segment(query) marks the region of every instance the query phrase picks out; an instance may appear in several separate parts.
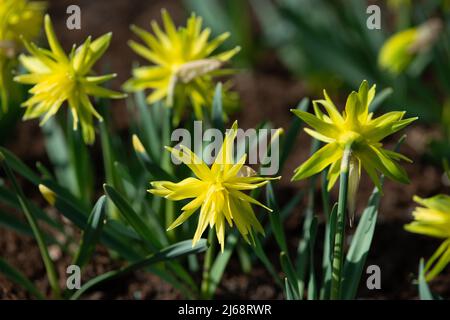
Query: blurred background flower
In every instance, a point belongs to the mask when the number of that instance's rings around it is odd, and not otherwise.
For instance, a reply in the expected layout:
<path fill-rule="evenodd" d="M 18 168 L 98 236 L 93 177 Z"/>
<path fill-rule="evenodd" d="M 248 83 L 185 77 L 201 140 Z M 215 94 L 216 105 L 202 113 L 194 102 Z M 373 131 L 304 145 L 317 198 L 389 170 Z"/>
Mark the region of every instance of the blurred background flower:
<path fill-rule="evenodd" d="M 213 78 L 231 72 L 221 67 L 230 60 L 240 49 L 239 47 L 215 54 L 216 49 L 231 35 L 227 32 L 222 34 L 214 39 L 210 40 L 211 28 L 202 29 L 202 18 L 197 16 L 193 13 L 186 23 L 186 27 L 177 28 L 166 10 L 162 10 L 162 17 L 165 30 L 163 32 L 155 20 L 151 22 L 153 34 L 135 26 L 130 27 L 144 42 L 146 47 L 132 40 L 128 43 L 134 51 L 153 64 L 152 66 L 137 67 L 133 69 L 133 78 L 124 83 L 124 88 L 128 91 L 138 91 L 151 88 L 152 92 L 146 99 L 150 105 L 163 99 L 168 107 L 174 107 L 174 125 L 178 124 L 185 110 L 187 105 L 191 105 L 197 119 L 203 119 L 205 111 L 210 114 L 214 89 Z"/>
<path fill-rule="evenodd" d="M 46 8 L 46 3 L 42 1 L 12 0 L 2 0 L 0 3 L 0 93 L 1 97 L 0 116 L 7 112 L 9 102 L 8 98 L 11 88 L 10 84 L 13 70 L 15 66 L 15 58 L 22 48 L 22 37 L 27 40 L 33 40 L 40 34 L 41 30 L 43 16 Z"/>
<path fill-rule="evenodd" d="M 415 196 L 413 200 L 423 207 L 417 207 L 413 213 L 414 221 L 406 225 L 405 224 L 405 229 L 410 232 L 424 235 L 444 240 L 440 246 L 427 262 L 424 271 L 426 275 L 427 282 L 433 279 L 450 263 L 450 197 L 446 195 L 441 194 L 426 199 Z"/>
<path fill-rule="evenodd" d="M 73 117 L 73 129 L 77 130 L 80 121 L 84 141 L 88 144 L 92 144 L 95 139 L 95 131 L 93 121 L 93 116 L 102 121 L 102 117 L 95 109 L 88 96 L 115 99 L 123 98 L 127 95 L 104 88 L 98 85 L 115 77 L 117 74 L 112 74 L 100 76 L 92 76 L 92 67 L 108 48 L 112 34 L 108 33 L 91 42 L 90 36 L 79 48 L 73 47 L 69 56 L 65 53 L 56 37 L 50 17 L 45 15 L 45 31 L 50 50 L 42 49 L 24 39 L 25 44 L 31 56 L 21 55 L 20 60 L 23 66 L 30 73 L 16 76 L 14 80 L 21 83 L 34 85 L 30 90 L 32 97 L 22 104 L 27 109 L 24 115 L 24 120 L 42 117 L 40 124 L 45 124 L 49 118 L 55 115 L 63 103 L 67 102 Z"/>

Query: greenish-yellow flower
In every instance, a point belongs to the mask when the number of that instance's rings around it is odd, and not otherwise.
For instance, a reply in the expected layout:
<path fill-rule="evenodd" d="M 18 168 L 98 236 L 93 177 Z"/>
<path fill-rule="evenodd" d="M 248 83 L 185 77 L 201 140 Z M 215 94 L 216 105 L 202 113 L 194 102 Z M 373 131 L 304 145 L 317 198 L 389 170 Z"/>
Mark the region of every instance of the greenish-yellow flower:
<path fill-rule="evenodd" d="M 105 34 L 92 42 L 90 36 L 78 49 L 74 46 L 69 55 L 65 53 L 57 39 L 49 15 L 45 19 L 45 30 L 50 50 L 39 48 L 35 45 L 25 40 L 25 44 L 31 56 L 21 55 L 20 60 L 22 64 L 29 73 L 15 77 L 15 81 L 26 84 L 33 84 L 29 92 L 33 95 L 22 105 L 27 108 L 23 119 L 30 119 L 42 117 L 41 124 L 57 113 L 63 103 L 67 102 L 74 118 L 74 129 L 78 129 L 78 122 L 80 122 L 84 141 L 89 144 L 93 143 L 95 139 L 95 134 L 93 122 L 93 116 L 102 121 L 102 118 L 91 103 L 89 96 L 93 96 L 101 98 L 122 98 L 126 95 L 98 86 L 102 83 L 115 77 L 115 74 L 99 76 L 91 75 L 93 66 L 104 53 L 110 44 L 111 33 Z"/>
<path fill-rule="evenodd" d="M 389 71 L 394 74 L 399 74 L 407 68 L 417 54 L 430 48 L 436 40 L 440 30 L 442 27 L 442 23 L 437 19 L 432 19 L 419 26 L 401 31 L 393 35 L 385 42 L 380 50 L 378 59 L 380 67 Z"/>
<path fill-rule="evenodd" d="M 413 211 L 414 221 L 406 225 L 405 228 L 407 231 L 432 237 L 433 237 L 445 240 L 428 261 L 424 270 L 427 280 L 431 280 L 443 270 L 450 261 L 450 197 L 442 194 L 433 197 L 424 199 L 414 195 L 414 201 L 422 205 Z"/>
<path fill-rule="evenodd" d="M 402 159 L 408 161 L 406 157 L 400 154 L 383 148 L 381 141 L 386 137 L 404 128 L 418 118 L 402 119 L 406 112 L 389 112 L 377 118 L 369 111 L 369 107 L 375 96 L 375 85 L 369 88 L 367 81 L 363 81 L 358 92 L 353 91 L 348 97 L 344 112 L 340 112 L 324 90 L 324 99 L 313 101 L 315 115 L 299 110 L 292 110 L 297 116 L 314 129 L 304 128 L 308 134 L 327 144 L 296 169 L 292 180 L 299 180 L 312 176 L 330 166 L 328 173 L 328 189 L 331 189 L 339 177 L 341 161 L 346 146 L 351 145 L 350 169 L 354 171 L 349 174 L 353 177 L 359 176 L 361 168 L 365 170 L 374 183 L 381 189 L 378 172 L 382 173 L 388 177 L 399 182 L 408 183 L 409 180 L 405 171 L 397 162 Z M 321 106 L 325 109 L 326 113 L 322 111 Z M 357 181 L 353 178 L 355 185 Z"/>
<path fill-rule="evenodd" d="M 30 40 L 36 38 L 40 32 L 40 28 L 46 6 L 45 2 L 39 2 L 23 0 L 0 0 L 0 83 L 1 109 L 7 112 L 8 104 L 8 83 L 11 79 L 12 67 L 10 61 L 14 60 L 22 46 L 22 42 L 20 41 L 20 37 Z"/>
<path fill-rule="evenodd" d="M 226 222 L 231 228 L 234 223 L 246 241 L 250 242 L 249 236 L 253 238 L 253 230 L 264 234 L 264 229 L 258 221 L 252 208 L 251 204 L 258 205 L 270 211 L 271 210 L 242 191 L 253 190 L 268 184 L 269 180 L 280 178 L 259 177 L 254 175 L 248 176 L 244 174 L 245 169 L 246 153 L 236 163 L 233 158 L 233 144 L 237 134 L 237 122 L 235 122 L 223 141 L 222 147 L 210 169 L 194 152 L 183 146 L 179 149 L 167 148 L 176 158 L 189 167 L 196 177 L 191 177 L 176 183 L 168 181 L 156 181 L 151 183 L 153 188 L 148 191 L 155 195 L 164 197 L 169 200 L 178 201 L 188 199 L 193 199 L 182 208 L 182 214 L 167 228 L 170 230 L 182 224 L 194 213 L 200 209 L 197 229 L 193 238 L 194 246 L 208 226 L 214 227 L 222 250 L 224 251 Z"/>
<path fill-rule="evenodd" d="M 141 38 L 145 45 L 140 44 L 134 41 L 129 42 L 130 47 L 138 54 L 153 64 L 149 66 L 136 67 L 133 71 L 133 77 L 124 84 L 125 91 L 138 91 L 151 88 L 152 92 L 146 99 L 151 104 L 164 99 L 168 106 L 175 108 L 174 120 L 176 124 L 185 110 L 186 103 L 191 105 L 197 118 L 202 119 L 206 107 L 211 107 L 214 88 L 214 77 L 231 71 L 221 67 L 233 57 L 240 49 L 239 47 L 217 54 L 213 53 L 229 37 L 229 33 L 222 34 L 213 40 L 209 40 L 211 32 L 210 28 L 202 29 L 202 18 L 192 14 L 185 27 L 176 28 L 169 14 L 164 9 L 162 13 L 164 32 L 155 21 L 151 22 L 153 34 L 133 25 L 132 30 Z M 227 98 L 228 84 L 225 88 L 225 100 Z"/>

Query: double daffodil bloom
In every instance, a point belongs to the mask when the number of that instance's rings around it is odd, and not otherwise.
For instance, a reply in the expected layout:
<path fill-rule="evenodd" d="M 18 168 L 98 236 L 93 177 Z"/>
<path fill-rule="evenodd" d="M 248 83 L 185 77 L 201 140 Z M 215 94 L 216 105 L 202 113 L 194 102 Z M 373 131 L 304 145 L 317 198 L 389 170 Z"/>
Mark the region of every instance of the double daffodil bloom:
<path fill-rule="evenodd" d="M 22 48 L 21 44 L 20 37 L 30 40 L 36 38 L 39 34 L 41 25 L 46 7 L 45 2 L 30 2 L 26 0 L 0 0 L 0 88 L 2 99 L 2 109 L 6 112 L 8 105 L 8 90 L 7 85 L 11 78 L 11 67 L 8 63 L 11 59 L 15 58 L 18 52 Z"/>
<path fill-rule="evenodd" d="M 419 26 L 408 29 L 397 33 L 390 37 L 383 45 L 379 53 L 379 64 L 381 68 L 389 71 L 394 74 L 399 74 L 407 68 L 417 54 L 430 48 L 435 42 L 442 27 L 441 21 L 437 19 L 432 19 Z"/>
<path fill-rule="evenodd" d="M 306 178 L 320 172 L 329 166 L 328 177 L 328 189 L 331 189 L 339 177 L 341 161 L 346 146 L 351 145 L 350 168 L 350 184 L 357 185 L 362 166 L 377 187 L 381 189 L 378 173 L 379 172 L 392 179 L 407 184 L 409 180 L 404 169 L 397 164 L 397 160 L 411 161 L 403 155 L 383 148 L 381 141 L 386 137 L 404 128 L 418 118 L 402 119 L 406 112 L 389 112 L 375 119 L 373 113 L 369 112 L 369 107 L 375 95 L 375 85 L 369 89 L 367 81 L 363 81 L 358 92 L 352 92 L 347 99 L 344 112 L 340 113 L 324 90 L 324 99 L 313 101 L 315 115 L 297 109 L 291 111 L 315 130 L 304 128 L 309 135 L 327 144 L 296 169 L 292 180 L 298 180 Z M 322 111 L 321 106 L 326 110 L 326 114 Z"/>
<path fill-rule="evenodd" d="M 271 180 L 280 178 L 271 178 L 245 175 L 246 153 L 235 163 L 233 159 L 234 141 L 237 134 L 237 121 L 226 134 L 221 148 L 213 164 L 210 168 L 194 153 L 186 147 L 182 146 L 178 149 L 167 148 L 173 156 L 189 167 L 195 176 L 183 180 L 177 183 L 166 181 L 156 181 L 151 183 L 153 189 L 149 189 L 150 193 L 175 201 L 191 199 L 182 209 L 181 215 L 169 226 L 168 230 L 173 229 L 185 222 L 193 213 L 200 209 L 198 224 L 193 240 L 193 246 L 198 242 L 208 225 L 215 228 L 216 234 L 222 250 L 224 250 L 226 221 L 231 228 L 234 223 L 246 241 L 253 240 L 253 230 L 263 234 L 264 230 L 256 217 L 251 204 L 259 205 L 271 212 L 272 210 L 242 191 L 251 190 L 264 186 Z"/>
<path fill-rule="evenodd" d="M 146 89 L 152 89 L 152 93 L 147 97 L 147 102 L 151 104 L 164 99 L 167 105 L 175 108 L 174 123 L 178 122 L 185 108 L 186 102 L 191 104 L 198 119 L 203 119 L 203 109 L 211 105 L 214 89 L 213 80 L 215 76 L 231 72 L 220 68 L 239 51 L 239 47 L 214 55 L 213 52 L 229 37 L 229 33 L 225 33 L 210 41 L 211 30 L 207 28 L 202 30 L 202 18 L 192 14 L 185 27 L 176 28 L 170 16 L 166 10 L 162 10 L 162 17 L 165 31 L 161 30 L 156 21 L 150 22 L 154 35 L 136 26 L 130 28 L 141 38 L 145 46 L 134 41 L 129 42 L 130 47 L 138 54 L 154 65 L 138 67 L 133 70 L 133 77 L 124 84 L 125 91 L 138 91 Z"/>
<path fill-rule="evenodd" d="M 410 232 L 429 236 L 445 240 L 429 260 L 426 265 L 424 271 L 426 274 L 426 279 L 427 281 L 431 280 L 439 274 L 446 266 L 450 261 L 450 196 L 444 195 L 438 195 L 433 197 L 425 199 L 415 196 L 414 201 L 420 204 L 423 207 L 418 207 L 413 211 L 414 221 L 406 225 L 405 224 L 405 229 Z"/>
<path fill-rule="evenodd" d="M 71 110 L 74 121 L 74 130 L 78 129 L 78 122 L 80 122 L 84 141 L 88 144 L 94 143 L 95 135 L 93 117 L 103 120 L 92 104 L 88 96 L 93 96 L 101 98 L 124 98 L 124 94 L 103 88 L 100 84 L 115 77 L 115 74 L 96 76 L 91 75 L 93 65 L 104 53 L 108 47 L 111 39 L 111 33 L 105 34 L 92 42 L 90 36 L 78 49 L 74 46 L 70 54 L 66 55 L 57 39 L 49 15 L 45 16 L 45 30 L 50 50 L 39 48 L 35 45 L 25 40 L 25 46 L 32 56 L 21 55 L 19 59 L 29 73 L 15 77 L 14 80 L 21 83 L 34 85 L 29 91 L 33 96 L 22 104 L 27 108 L 23 120 L 37 118 L 42 116 L 41 125 L 45 123 L 49 118 L 56 114 L 63 103 L 67 102 Z"/>

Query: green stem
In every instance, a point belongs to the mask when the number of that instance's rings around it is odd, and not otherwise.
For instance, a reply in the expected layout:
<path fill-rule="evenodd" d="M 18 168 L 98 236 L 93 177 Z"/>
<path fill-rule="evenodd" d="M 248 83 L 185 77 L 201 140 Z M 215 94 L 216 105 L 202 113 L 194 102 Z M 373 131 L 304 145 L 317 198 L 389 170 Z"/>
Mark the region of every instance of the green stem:
<path fill-rule="evenodd" d="M 39 228 L 37 220 L 33 214 L 25 197 L 25 196 L 8 164 L 6 162 L 2 153 L 0 151 L 0 163 L 5 171 L 8 178 L 11 182 L 16 193 L 17 198 L 29 224 L 32 230 L 37 242 L 46 270 L 50 286 L 52 289 L 53 297 L 58 300 L 61 296 L 61 294 L 58 282 L 58 278 L 54 264 L 50 257 L 44 238 L 43 234 Z"/>
<path fill-rule="evenodd" d="M 338 208 L 336 222 L 336 229 L 334 246 L 333 251 L 332 269 L 331 290 L 331 299 L 334 300 L 339 299 L 341 295 L 341 290 L 344 252 L 345 225 L 347 205 L 348 181 L 349 165 L 351 154 L 351 143 L 345 147 L 345 148 L 342 160 L 341 159 L 340 178 Z"/>
<path fill-rule="evenodd" d="M 214 229 L 210 229 L 209 231 L 208 238 L 208 242 L 209 246 L 205 256 L 202 278 L 201 289 L 201 295 L 203 299 L 210 299 L 211 297 L 209 293 L 210 281 L 210 273 L 214 255 L 215 249 L 215 234 Z"/>

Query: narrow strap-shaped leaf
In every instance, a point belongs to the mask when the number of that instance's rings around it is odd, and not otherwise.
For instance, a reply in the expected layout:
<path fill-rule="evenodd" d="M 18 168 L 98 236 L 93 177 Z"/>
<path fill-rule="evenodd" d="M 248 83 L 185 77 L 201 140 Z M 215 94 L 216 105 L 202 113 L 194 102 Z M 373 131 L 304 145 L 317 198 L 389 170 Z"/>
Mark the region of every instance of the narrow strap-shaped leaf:
<path fill-rule="evenodd" d="M 393 91 L 393 89 L 391 88 L 386 88 L 384 89 L 378 93 L 377 93 L 370 106 L 369 105 L 369 110 L 370 112 L 374 112 L 382 105 L 384 101 L 392 95 Z"/>
<path fill-rule="evenodd" d="M 0 147 L 0 151 L 3 155 L 5 159 L 5 160 L 10 168 L 18 173 L 37 186 L 40 182 L 40 179 L 38 175 L 37 175 L 27 166 L 17 157 L 11 152 L 8 150 L 2 147 Z"/>
<path fill-rule="evenodd" d="M 308 289 L 307 296 L 308 300 L 313 300 L 317 299 L 318 294 L 317 291 L 317 286 L 315 273 L 314 258 L 314 250 L 317 231 L 317 216 L 314 216 L 311 224 L 310 233 L 310 237 L 309 250 L 310 252 L 309 257 L 310 261 L 309 270 Z"/>
<path fill-rule="evenodd" d="M 344 267 L 343 289 L 341 293 L 343 299 L 355 299 L 360 280 L 371 244 L 376 224 L 378 212 L 379 199 L 379 190 L 375 188 L 370 200 L 368 207 L 364 210 L 348 251 Z"/>
<path fill-rule="evenodd" d="M 73 202 L 71 198 L 60 192 L 63 190 L 57 186 L 48 182 L 42 183 L 54 193 L 54 201 L 53 206 L 80 229 L 84 230 L 86 229 L 88 217 L 83 208 L 76 203 Z M 140 256 L 135 246 L 129 246 L 133 243 L 129 237 L 125 237 L 109 226 L 105 226 L 104 231 L 100 236 L 102 242 L 111 249 L 116 251 L 123 257 L 128 260 L 135 260 Z"/>
<path fill-rule="evenodd" d="M 144 220 L 142 220 L 127 201 L 111 186 L 104 184 L 104 190 L 108 197 L 114 204 L 117 207 L 120 214 L 141 237 L 143 240 L 147 241 L 151 248 L 154 251 L 161 247 L 161 245 L 157 239 L 154 236 L 152 231 L 149 227 Z"/>
<path fill-rule="evenodd" d="M 212 122 L 214 127 L 224 133 L 225 129 L 225 128 L 223 120 L 223 114 L 222 93 L 222 83 L 218 82 L 216 86 L 214 95 L 213 99 L 212 114 Z"/>
<path fill-rule="evenodd" d="M 282 251 L 287 252 L 287 246 L 286 239 L 283 228 L 280 215 L 278 205 L 275 196 L 273 188 L 270 182 L 266 186 L 266 196 L 268 205 L 274 212 L 269 213 L 269 217 L 274 236 L 281 250 Z"/>
<path fill-rule="evenodd" d="M 185 256 L 191 254 L 196 254 L 205 251 L 207 248 L 207 243 L 205 239 L 200 239 L 194 248 L 192 245 L 192 241 L 188 240 L 180 242 L 165 248 L 154 254 L 148 257 L 131 264 L 124 268 L 118 270 L 107 272 L 90 280 L 86 283 L 77 291 L 72 295 L 71 300 L 77 299 L 85 292 L 98 284 L 128 273 L 147 267 L 159 262 L 163 262 Z"/>
<path fill-rule="evenodd" d="M 20 220 L 15 216 L 5 212 L 4 211 L 0 209 L 0 225 L 15 231 L 22 234 L 29 236 L 34 237 L 34 235 L 32 229 L 25 223 Z M 54 237 L 48 234 L 43 234 L 46 243 L 51 244 L 56 244 L 57 242 Z"/>
<path fill-rule="evenodd" d="M 323 275 L 322 285 L 320 295 L 320 300 L 328 300 L 330 296 L 331 281 L 332 271 L 332 267 L 333 251 L 330 249 L 334 247 L 334 237 L 336 225 L 337 209 L 337 203 L 335 203 L 329 217 L 325 227 L 324 242 L 324 248 L 322 265 Z"/>
<path fill-rule="evenodd" d="M 106 196 L 101 196 L 95 205 L 88 219 L 86 229 L 84 230 L 80 245 L 74 260 L 74 264 L 79 266 L 81 268 L 86 265 L 94 250 L 99 238 L 104 221 L 106 213 L 105 207 L 106 203 Z"/>
<path fill-rule="evenodd" d="M 39 227 L 37 220 L 30 208 L 27 200 L 14 175 L 14 174 L 9 166 L 5 157 L 0 150 L 0 164 L 3 168 L 6 173 L 6 175 L 12 184 L 19 202 L 21 204 L 22 210 L 32 230 L 40 251 L 41 257 L 44 263 L 46 270 L 49 282 L 52 289 L 53 294 L 55 298 L 60 298 L 60 290 L 58 282 L 58 278 L 55 266 L 50 256 L 45 239 L 41 230 Z"/>
<path fill-rule="evenodd" d="M 300 281 L 296 272 L 289 257 L 285 252 L 281 252 L 280 255 L 280 262 L 282 269 L 286 276 L 295 293 L 294 297 L 296 298 L 294 299 L 301 299 L 300 292 Z"/>
<path fill-rule="evenodd" d="M 140 119 L 138 127 L 144 138 L 144 144 L 149 147 L 151 158 L 157 161 L 161 160 L 161 148 L 162 144 L 160 136 L 158 133 L 158 125 L 156 120 L 153 116 L 152 109 L 155 109 L 161 106 L 154 105 L 150 106 L 146 103 L 145 93 L 142 91 L 138 91 L 135 95 L 135 99 L 136 105 L 139 111 Z"/>
<path fill-rule="evenodd" d="M 244 246 L 245 244 L 244 245 L 241 241 L 237 246 L 237 252 L 239 260 L 242 270 L 245 274 L 249 274 L 251 272 L 252 268 L 252 263 L 251 258 L 249 253 Z"/>
<path fill-rule="evenodd" d="M 4 274 L 7 278 L 23 287 L 24 288 L 38 299 L 45 299 L 44 295 L 39 291 L 31 281 L 27 279 L 25 275 L 24 275 L 19 271 L 15 268 L 8 264 L 4 259 L 0 258 L 0 273 Z"/>
<path fill-rule="evenodd" d="M 301 129 L 302 125 L 302 120 L 295 116 L 286 134 L 282 144 L 282 149 L 280 159 L 280 173 L 288 157 L 291 152 L 294 145 L 295 145 L 295 141 Z M 305 97 L 300 102 L 297 107 L 297 109 L 303 111 L 307 111 L 309 104 L 309 99 Z"/>
<path fill-rule="evenodd" d="M 265 250 L 263 249 L 259 235 L 255 235 L 255 245 L 254 250 L 256 255 L 261 261 L 269 272 L 276 283 L 282 288 L 283 284 L 275 268 L 268 257 L 267 256 Z"/>
<path fill-rule="evenodd" d="M 57 122 L 55 118 L 49 118 L 48 120 L 42 128 L 45 139 L 45 144 L 48 156 L 52 164 L 58 183 L 68 188 L 75 195 L 81 196 L 76 177 L 75 171 L 71 161 L 67 142 L 63 131 Z"/>
<path fill-rule="evenodd" d="M 222 277 L 234 249 L 238 241 L 238 233 L 235 228 L 227 237 L 225 243 L 225 247 L 223 252 L 219 254 L 212 265 L 209 277 L 208 296 L 207 298 L 212 298 Z"/>
<path fill-rule="evenodd" d="M 296 294 L 286 276 L 284 279 L 285 292 L 286 296 L 286 300 L 296 300 Z"/>
<path fill-rule="evenodd" d="M 68 118 L 67 133 L 67 139 L 69 147 L 70 162 L 72 163 L 74 173 L 75 173 L 78 191 L 77 193 L 85 203 L 90 205 L 92 196 L 94 183 L 93 184 L 94 174 L 92 166 L 92 160 L 90 156 L 88 148 L 83 140 L 81 130 L 73 130 L 73 115 L 69 111 L 67 118 Z"/>
<path fill-rule="evenodd" d="M 419 296 L 421 300 L 435 300 L 431 291 L 429 288 L 425 278 L 424 267 L 424 260 L 422 259 L 420 260 L 419 269 L 419 275 L 418 284 L 419 292 Z"/>
<path fill-rule="evenodd" d="M 133 136 L 133 145 L 135 153 L 143 168 L 147 170 L 150 174 L 154 180 L 160 180 L 173 181 L 174 177 L 170 174 L 165 171 L 161 166 L 152 160 L 144 146 L 140 140 L 137 136 Z"/>

